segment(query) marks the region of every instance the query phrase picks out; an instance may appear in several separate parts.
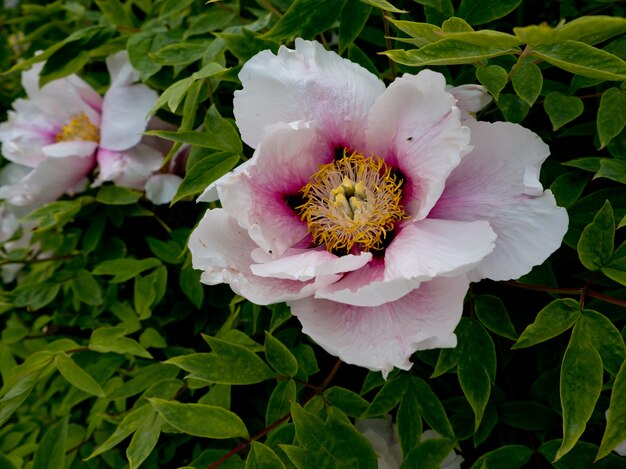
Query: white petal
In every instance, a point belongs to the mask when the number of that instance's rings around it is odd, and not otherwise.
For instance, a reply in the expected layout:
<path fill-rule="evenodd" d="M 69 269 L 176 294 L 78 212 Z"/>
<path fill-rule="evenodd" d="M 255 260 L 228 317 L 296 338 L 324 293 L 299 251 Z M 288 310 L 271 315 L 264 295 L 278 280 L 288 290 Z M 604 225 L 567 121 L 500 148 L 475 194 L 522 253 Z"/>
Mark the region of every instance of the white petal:
<path fill-rule="evenodd" d="M 254 303 L 264 305 L 310 296 L 317 286 L 312 282 L 303 282 L 291 280 L 258 277 L 251 273 L 250 266 L 253 262 L 251 255 L 252 251 L 257 248 L 256 244 L 251 240 L 246 231 L 238 225 L 235 219 L 229 216 L 227 212 L 221 209 L 214 209 L 207 212 L 191 235 L 188 243 L 192 258 L 193 267 L 203 271 L 201 281 L 208 284 L 228 283 L 235 292 L 245 297 Z"/>
<path fill-rule="evenodd" d="M 548 148 L 536 134 L 515 124 L 501 123 L 467 122 L 472 130 L 473 151 L 464 157 L 462 162 L 448 179 L 444 193 L 429 217 L 459 220 L 487 220 L 497 235 L 495 250 L 469 275 L 472 281 L 487 278 L 502 280 L 516 278 L 527 273 L 534 266 L 540 264 L 559 247 L 568 225 L 567 213 L 563 208 L 557 207 L 553 195 L 548 191 L 543 192 L 538 177 L 541 164 L 549 153 Z"/>
<path fill-rule="evenodd" d="M 75 141 L 62 141 L 42 147 L 42 152 L 46 157 L 55 158 L 62 158 L 70 156 L 87 157 L 92 156 L 98 146 L 97 142 L 77 140 Z"/>
<path fill-rule="evenodd" d="M 455 97 L 457 106 L 462 110 L 465 119 L 466 118 L 470 117 L 470 113 L 477 113 L 490 103 L 492 99 L 487 90 L 483 86 L 474 84 L 468 84 L 455 87 L 447 87 L 447 90 Z"/>
<path fill-rule="evenodd" d="M 446 179 L 450 173 L 459 163 L 463 154 L 467 153 L 470 136 L 470 130 L 461 125 L 460 112 L 456 106 L 454 97 L 445 90 L 445 78 L 440 74 L 426 69 L 415 75 L 407 75 L 395 80 L 372 107 L 367 132 L 368 150 L 384 159 L 399 170 L 405 178 L 403 193 L 405 210 L 415 219 L 424 218 L 442 193 Z"/>
<path fill-rule="evenodd" d="M 180 176 L 172 174 L 155 174 L 148 179 L 145 186 L 145 192 L 147 199 L 157 205 L 169 203 L 171 202 L 178 189 L 182 180 Z"/>
<path fill-rule="evenodd" d="M 106 181 L 113 181 L 117 185 L 142 190 L 150 176 L 161 167 L 163 159 L 163 155 L 153 148 L 149 146 L 141 143 L 125 151 L 121 152 L 110 151 L 100 148 L 97 155 L 99 169 L 100 171 L 94 185 L 97 186 Z"/>
<path fill-rule="evenodd" d="M 318 276 L 338 274 L 356 270 L 362 267 L 370 261 L 372 257 L 371 253 L 364 252 L 356 255 L 337 256 L 325 250 L 305 250 L 289 249 L 281 258 L 260 264 L 252 264 L 251 269 L 254 274 L 260 276 L 304 281 L 313 279 Z"/>
<path fill-rule="evenodd" d="M 480 221 L 471 223 L 454 221 L 426 219 L 403 226 L 385 251 L 384 261 L 377 260 L 369 264 L 364 268 L 347 274 L 339 281 L 318 290 L 314 297 L 322 298 L 358 306 L 377 306 L 387 302 L 397 300 L 418 286 L 422 282 L 441 276 L 452 277 L 469 271 L 483 260 L 494 248 L 495 234 L 486 221 Z"/>
<path fill-rule="evenodd" d="M 142 84 L 127 86 L 111 86 L 105 95 L 103 101 L 100 146 L 106 149 L 117 151 L 126 150 L 139 143 L 147 124 L 147 114 L 157 99 L 157 93 L 153 90 Z"/>
<path fill-rule="evenodd" d="M 314 120 L 324 129 L 326 138 L 339 146 L 350 146 L 354 148 L 362 148 L 366 116 L 375 99 L 384 91 L 384 84 L 375 76 L 360 66 L 324 49 L 320 43 L 296 39 L 294 51 L 281 46 L 276 56 L 271 51 L 264 51 L 251 58 L 243 67 L 239 75 L 244 90 L 235 92 L 234 105 L 234 115 L 243 140 L 251 147 L 256 148 L 261 140 L 264 127 L 279 122 L 305 121 Z"/>
<path fill-rule="evenodd" d="M 432 348 L 456 346 L 455 328 L 461 317 L 463 301 L 469 282 L 464 276 L 449 278 L 439 278 L 421 284 L 419 288 L 398 300 L 375 307 L 359 307 L 323 300 L 308 298 L 289 302 L 293 314 L 297 316 L 303 326 L 303 331 L 328 352 L 351 364 L 362 366 L 374 371 L 382 371 L 385 376 L 395 367 L 407 370 L 411 367 L 410 357 L 415 351 Z"/>
<path fill-rule="evenodd" d="M 129 60 L 127 50 L 122 50 L 115 54 L 111 55 L 106 58 L 106 63 L 111 79 L 111 87 L 120 87 L 127 86 L 140 79 L 137 73 L 133 68 Z"/>

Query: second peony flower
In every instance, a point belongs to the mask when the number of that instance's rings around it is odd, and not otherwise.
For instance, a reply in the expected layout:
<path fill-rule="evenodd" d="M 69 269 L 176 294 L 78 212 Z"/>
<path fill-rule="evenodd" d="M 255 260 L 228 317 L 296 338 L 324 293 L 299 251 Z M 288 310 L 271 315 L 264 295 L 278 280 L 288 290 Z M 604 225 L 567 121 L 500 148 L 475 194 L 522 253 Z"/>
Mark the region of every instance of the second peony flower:
<path fill-rule="evenodd" d="M 517 124 L 477 122 L 471 115 L 490 101 L 483 89 L 476 85 L 447 89 L 443 75 L 426 69 L 394 80 L 387 88 L 375 75 L 315 43 L 298 39 L 293 50 L 281 46 L 276 56 L 270 50 L 259 53 L 246 63 L 239 74 L 244 89 L 235 93 L 234 113 L 243 141 L 256 150 L 252 158 L 208 188 L 199 201 L 220 200 L 222 208 L 208 210 L 188 241 L 195 268 L 202 270 L 201 281 L 207 284 L 228 283 L 237 293 L 260 305 L 287 302 L 302 324 L 304 332 L 327 351 L 349 363 L 388 373 L 394 368 L 410 369 L 410 356 L 417 350 L 457 346 L 454 330 L 462 314 L 464 298 L 470 281 L 513 279 L 527 273 L 559 247 L 568 225 L 567 211 L 557 206 L 553 195 L 539 181 L 540 168 L 550 151 L 537 135 Z"/>

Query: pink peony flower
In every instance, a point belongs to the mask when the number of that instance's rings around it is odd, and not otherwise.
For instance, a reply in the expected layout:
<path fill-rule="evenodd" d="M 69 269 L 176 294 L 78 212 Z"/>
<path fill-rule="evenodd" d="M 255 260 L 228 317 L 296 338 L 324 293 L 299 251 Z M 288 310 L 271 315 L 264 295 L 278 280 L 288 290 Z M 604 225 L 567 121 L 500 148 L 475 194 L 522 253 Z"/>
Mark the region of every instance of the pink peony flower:
<path fill-rule="evenodd" d="M 372 73 L 313 42 L 297 40 L 293 51 L 282 46 L 277 55 L 265 50 L 246 63 L 239 75 L 244 89 L 235 93 L 234 113 L 243 141 L 255 149 L 254 157 L 209 187 L 199 199 L 206 201 L 218 195 L 223 208 L 208 210 L 189 240 L 194 267 L 203 271 L 201 281 L 208 284 L 228 283 L 235 292 L 260 305 L 286 301 L 308 335 L 330 353 L 349 363 L 388 373 L 394 367 L 410 369 L 410 355 L 417 350 L 456 346 L 455 328 L 460 319 L 469 282 L 487 278 L 498 280 L 517 278 L 545 260 L 560 244 L 569 223 L 565 209 L 557 207 L 551 191 L 544 191 L 538 177 L 541 165 L 550 152 L 538 136 L 517 124 L 476 122 L 470 115 L 485 98 L 481 87 L 447 91 L 443 75 L 429 70 L 398 78 L 386 88 Z"/>
<path fill-rule="evenodd" d="M 0 124 L 0 139 L 3 157 L 11 161 L 12 171 L 22 171 L 22 176 L 16 183 L 0 187 L 0 197 L 11 204 L 33 209 L 55 200 L 63 194 L 85 186 L 84 179 L 98 161 L 99 169 L 97 182 L 110 181 L 132 187 L 142 187 L 152 173 L 160 167 L 163 157 L 160 152 L 139 142 L 146 127 L 146 115 L 157 99 L 157 93 L 143 84 L 132 84 L 139 78 L 130 65 L 126 52 L 122 51 L 106 59 L 112 83 L 103 98 L 82 79 L 74 75 L 51 82 L 39 88 L 39 76 L 43 63 L 38 64 L 23 74 L 22 82 L 28 98 L 15 100 L 8 122 Z"/>

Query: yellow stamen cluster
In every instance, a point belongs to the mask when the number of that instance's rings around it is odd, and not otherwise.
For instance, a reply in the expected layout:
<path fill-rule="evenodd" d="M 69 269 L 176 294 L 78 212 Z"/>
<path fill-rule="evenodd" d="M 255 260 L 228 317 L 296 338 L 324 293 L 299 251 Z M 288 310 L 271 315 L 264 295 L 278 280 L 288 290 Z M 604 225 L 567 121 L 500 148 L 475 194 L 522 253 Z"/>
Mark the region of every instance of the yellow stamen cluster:
<path fill-rule="evenodd" d="M 343 158 L 321 166 L 317 172 L 311 176 L 311 182 L 300 190 L 306 203 L 298 207 L 303 221 L 307 221 L 308 229 L 316 244 L 324 244 L 329 251 L 344 251 L 351 252 L 355 244 L 362 252 L 381 249 L 387 233 L 393 229 L 396 222 L 407 217 L 400 203 L 402 194 L 401 183 L 382 159 L 374 157 L 366 157 L 356 152 L 348 155 L 345 151 Z"/>
<path fill-rule="evenodd" d="M 81 141 L 93 141 L 98 142 L 100 137 L 99 130 L 89 119 L 85 113 L 81 113 L 72 117 L 69 123 L 62 127 L 60 131 L 56 136 L 56 142 L 83 140 Z"/>

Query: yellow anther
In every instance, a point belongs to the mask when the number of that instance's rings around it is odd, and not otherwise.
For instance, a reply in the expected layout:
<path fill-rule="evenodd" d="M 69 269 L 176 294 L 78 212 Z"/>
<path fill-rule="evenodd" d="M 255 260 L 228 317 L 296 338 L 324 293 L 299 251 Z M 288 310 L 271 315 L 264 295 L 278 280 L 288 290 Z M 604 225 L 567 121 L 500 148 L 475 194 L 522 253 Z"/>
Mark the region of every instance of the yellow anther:
<path fill-rule="evenodd" d="M 71 141 L 75 141 L 79 140 L 84 141 L 91 141 L 98 142 L 100 138 L 99 134 L 99 130 L 89 119 L 85 113 L 81 113 L 71 118 L 69 123 L 62 127 L 60 132 L 56 136 L 56 142 Z"/>

